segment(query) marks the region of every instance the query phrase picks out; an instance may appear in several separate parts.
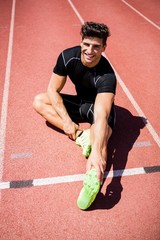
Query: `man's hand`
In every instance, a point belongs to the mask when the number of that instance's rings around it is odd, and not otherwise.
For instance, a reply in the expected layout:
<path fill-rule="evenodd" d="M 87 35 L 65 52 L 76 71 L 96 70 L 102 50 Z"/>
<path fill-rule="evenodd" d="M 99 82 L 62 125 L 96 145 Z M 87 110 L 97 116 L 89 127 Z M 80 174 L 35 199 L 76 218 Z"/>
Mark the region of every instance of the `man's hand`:
<path fill-rule="evenodd" d="M 99 181 L 100 179 L 100 181 L 102 185 L 104 174 L 104 172 L 106 168 L 106 160 L 103 159 L 101 155 L 102 154 L 99 154 L 95 152 L 92 151 L 88 159 L 87 164 L 87 171 L 93 169 L 91 168 L 95 168 L 97 171 L 97 177 Z"/>
<path fill-rule="evenodd" d="M 68 121 L 65 121 L 63 127 L 63 129 L 66 135 L 68 135 L 69 138 L 73 140 L 77 139 L 76 138 L 76 133 L 79 128 L 80 127 L 71 120 Z"/>

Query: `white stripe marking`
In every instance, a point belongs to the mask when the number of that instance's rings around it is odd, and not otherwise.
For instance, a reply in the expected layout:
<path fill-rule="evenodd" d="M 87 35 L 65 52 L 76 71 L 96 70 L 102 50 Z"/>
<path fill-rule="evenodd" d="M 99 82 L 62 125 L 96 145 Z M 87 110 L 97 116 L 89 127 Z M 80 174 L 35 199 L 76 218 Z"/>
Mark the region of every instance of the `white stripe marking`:
<path fill-rule="evenodd" d="M 39 186 L 52 185 L 65 183 L 78 182 L 83 181 L 85 174 L 79 174 L 75 175 L 70 175 L 54 177 L 50 178 L 46 178 L 34 179 L 33 180 L 32 186 Z M 122 170 L 116 170 L 108 172 L 105 172 L 104 177 L 105 178 L 109 178 L 125 176 L 130 176 L 137 175 L 146 174 L 146 173 L 143 167 L 139 168 L 135 168 Z M 4 182 L 0 183 L 0 189 L 9 189 L 10 187 L 10 182 Z M 23 180 L 22 181 L 23 183 Z"/>
<path fill-rule="evenodd" d="M 160 147 L 160 138 L 151 124 L 145 115 L 140 107 L 136 101 L 133 97 L 129 90 L 124 83 L 115 69 L 112 65 L 111 63 L 110 63 L 114 70 L 117 77 L 117 80 L 124 92 L 130 101 L 132 105 L 133 105 L 137 112 L 140 117 L 143 117 L 142 119 L 143 120 L 143 118 L 146 119 L 147 119 L 147 123 L 145 120 L 144 123 L 145 123 L 148 130 L 159 147 Z M 103 55 L 107 58 L 105 54 Z"/>
<path fill-rule="evenodd" d="M 83 181 L 85 174 L 76 174 L 78 175 L 74 175 L 62 176 L 50 178 L 34 179 L 33 181 L 33 185 L 35 186 L 50 185 L 64 183 L 76 182 Z M 118 170 L 107 172 L 105 172 L 104 178 L 110 178 L 124 176 L 130 176 L 134 175 L 145 174 L 144 168 L 131 168 L 133 169 Z"/>
<path fill-rule="evenodd" d="M 0 190 L 9 189 L 10 187 L 10 182 L 1 182 L 0 185 Z"/>
<path fill-rule="evenodd" d="M 8 97 L 9 93 L 10 77 L 11 68 L 12 54 L 13 38 L 14 26 L 15 8 L 16 0 L 13 0 L 12 7 L 11 15 L 10 30 L 9 38 L 8 51 L 6 67 L 5 79 L 4 86 L 2 104 L 1 116 L 0 129 L 0 181 L 2 180 L 3 174 L 3 169 L 4 153 L 5 147 L 6 129 L 7 114 L 8 106 Z"/>
<path fill-rule="evenodd" d="M 82 24 L 84 23 L 84 20 L 83 19 L 75 7 L 71 0 L 68 0 L 68 1 L 71 6 L 73 10 L 76 14 Z"/>
<path fill-rule="evenodd" d="M 28 152 L 24 152 L 22 153 L 12 153 L 11 155 L 11 159 L 22 158 L 31 158 L 32 157 L 32 153 Z"/>
<path fill-rule="evenodd" d="M 142 117 L 142 116 L 147 119 L 140 107 L 133 97 L 129 90 L 124 83 L 116 71 L 113 66 L 112 66 L 116 74 L 118 83 L 119 83 L 123 90 L 126 95 L 136 110 L 138 114 L 138 115 Z M 149 121 L 147 120 L 147 122 L 146 126 L 148 130 L 159 147 L 160 147 L 160 139 L 158 135 Z M 84 22 L 83 18 L 82 18 L 77 10 L 71 1 L 72 0 L 68 0 L 68 1 L 70 4 L 72 8 L 83 25 Z M 105 52 L 103 55 L 108 59 L 106 56 Z M 111 62 L 110 64 L 112 65 Z"/>
<path fill-rule="evenodd" d="M 145 141 L 143 142 L 135 142 L 133 145 L 133 147 L 139 147 L 137 148 L 146 147 L 152 146 L 151 145 L 150 141 Z"/>
<path fill-rule="evenodd" d="M 147 21 L 159 30 L 160 30 L 160 27 L 153 22 L 149 19 L 136 9 L 124 0 L 121 0 L 121 1 L 134 11 Z"/>
<path fill-rule="evenodd" d="M 77 174 L 79 175 L 74 175 L 62 176 L 50 178 L 43 179 L 45 178 L 39 179 L 34 179 L 33 181 L 33 185 L 36 186 L 48 185 L 52 184 L 67 183 L 81 181 L 83 181 L 84 177 L 84 174 Z"/>

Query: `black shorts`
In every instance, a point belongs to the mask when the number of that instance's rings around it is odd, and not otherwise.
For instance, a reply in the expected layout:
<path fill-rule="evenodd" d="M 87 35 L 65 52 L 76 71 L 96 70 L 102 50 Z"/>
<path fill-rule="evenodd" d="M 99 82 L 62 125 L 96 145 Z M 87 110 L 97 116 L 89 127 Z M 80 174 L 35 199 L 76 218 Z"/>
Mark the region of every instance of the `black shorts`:
<path fill-rule="evenodd" d="M 95 123 L 94 122 L 94 104 L 92 103 L 86 102 L 80 99 L 75 95 L 70 95 L 61 93 L 62 99 L 63 97 L 63 102 L 69 115 L 74 122 L 78 124 L 79 123 L 87 122 L 91 124 Z M 108 125 L 113 129 L 115 124 L 115 111 L 114 106 L 113 104 L 111 111 L 108 121 Z"/>

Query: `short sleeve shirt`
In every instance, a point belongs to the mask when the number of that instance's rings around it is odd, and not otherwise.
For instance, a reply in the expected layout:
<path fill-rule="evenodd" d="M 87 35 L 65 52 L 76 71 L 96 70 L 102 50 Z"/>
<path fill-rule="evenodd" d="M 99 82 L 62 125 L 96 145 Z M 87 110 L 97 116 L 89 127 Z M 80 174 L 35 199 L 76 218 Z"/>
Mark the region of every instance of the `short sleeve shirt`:
<path fill-rule="evenodd" d="M 101 58 L 99 62 L 95 67 L 91 68 L 84 66 L 81 61 L 81 48 L 80 46 L 76 46 L 65 50 L 60 54 L 57 60 L 57 62 L 53 70 L 53 72 L 61 76 L 68 76 L 75 86 L 76 91 L 79 98 L 87 102 L 94 102 L 97 94 L 99 93 L 103 93 L 108 92 L 115 94 L 116 90 L 116 79 L 115 74 L 110 64 L 107 59 L 103 56 L 101 56 Z"/>

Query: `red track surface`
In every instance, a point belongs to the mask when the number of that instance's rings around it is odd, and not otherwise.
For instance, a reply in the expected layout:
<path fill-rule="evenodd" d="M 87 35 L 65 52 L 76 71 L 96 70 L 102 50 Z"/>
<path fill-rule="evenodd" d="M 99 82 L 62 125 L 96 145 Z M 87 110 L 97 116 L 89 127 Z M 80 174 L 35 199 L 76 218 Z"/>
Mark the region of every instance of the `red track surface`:
<path fill-rule="evenodd" d="M 81 149 L 76 146 L 74 142 L 68 140 L 66 136 L 47 127 L 44 120 L 35 113 L 32 108 L 33 97 L 38 93 L 46 90 L 52 70 L 59 52 L 65 48 L 80 43 L 80 21 L 67 1 L 50 0 L 46 1 L 40 0 L 16 0 L 12 59 L 5 144 L 5 155 L 3 161 L 3 177 L 2 182 L 6 182 L 71 175 L 76 174 L 81 174 L 85 172 L 85 160 L 81 154 Z M 112 184 L 113 196 L 109 197 L 106 193 L 106 189 L 111 182 L 112 178 L 107 178 L 98 197 L 90 210 L 85 212 L 78 209 L 76 203 L 79 192 L 82 186 L 82 182 L 63 183 L 52 185 L 27 188 L 5 189 L 1 191 L 0 239 L 5 240 L 55 240 L 59 239 L 86 240 L 109 239 L 116 240 L 160 240 L 160 211 L 159 207 L 160 197 L 160 174 L 157 172 L 148 174 L 122 177 L 120 186 Z M 74 5 L 81 16 L 85 21 L 90 20 L 108 23 L 112 35 L 109 40 L 106 54 L 123 81 L 153 127 L 156 133 L 160 133 L 159 121 L 160 117 L 159 105 L 160 77 L 160 31 L 121 1 L 117 0 L 81 1 L 73 0 Z M 160 151 L 157 144 L 119 84 L 118 84 L 116 97 L 117 113 L 117 124 L 110 145 L 109 156 L 116 149 L 113 165 L 109 157 L 109 165 L 113 170 L 158 166 L 160 158 Z M 0 37 L 1 41 L 0 56 L 0 101 L 2 102 L 10 25 L 12 0 L 0 1 Z M 160 4 L 158 0 L 147 0 L 144 4 L 137 0 L 126 1 L 156 24 L 160 26 Z M 68 82 L 64 91 L 74 92 L 73 86 Z M 14 153 L 17 157 L 20 152 L 29 157 L 14 158 Z M 150 143 L 140 147 L 132 146 L 139 143 Z"/>

